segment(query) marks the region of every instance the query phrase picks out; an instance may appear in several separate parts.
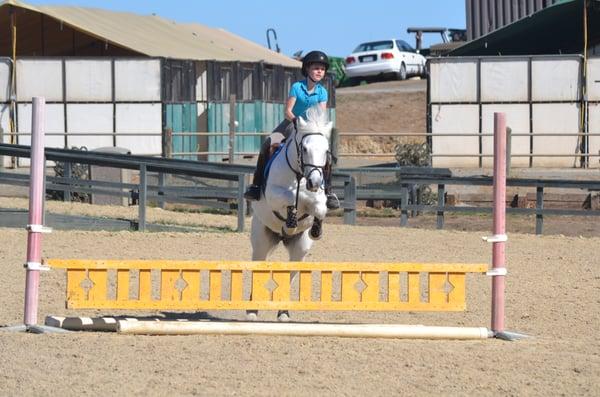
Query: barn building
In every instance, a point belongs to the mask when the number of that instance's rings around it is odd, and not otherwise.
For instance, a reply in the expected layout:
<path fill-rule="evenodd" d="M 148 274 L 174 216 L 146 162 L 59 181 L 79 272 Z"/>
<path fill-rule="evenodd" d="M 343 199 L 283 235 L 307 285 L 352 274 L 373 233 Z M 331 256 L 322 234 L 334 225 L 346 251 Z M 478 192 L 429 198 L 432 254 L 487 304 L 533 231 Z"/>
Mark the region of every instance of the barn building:
<path fill-rule="evenodd" d="M 46 98 L 47 145 L 51 147 L 123 147 L 135 154 L 161 155 L 168 151 L 179 158 L 207 158 L 220 161 L 227 153 L 229 137 L 221 133 L 229 131 L 230 96 L 235 95 L 235 116 L 238 132 L 257 133 L 271 130 L 282 120 L 284 103 L 291 84 L 300 77 L 300 62 L 226 31 L 194 23 L 182 24 L 153 15 L 145 15 L 69 6 L 33 6 L 17 0 L 0 1 L 0 142 L 28 144 L 31 118 L 31 98 L 38 95 Z M 235 138 L 235 153 L 251 153 L 258 150 L 262 137 L 257 135 L 241 134 Z M 327 82 L 330 93 L 331 117 L 335 119 L 335 96 L 331 82 Z M 173 138 L 168 148 L 162 141 L 167 134 Z M 196 131 L 215 135 L 194 135 Z"/>
<path fill-rule="evenodd" d="M 430 59 L 427 116 L 433 165 L 443 167 L 491 167 L 492 158 L 493 112 L 505 112 L 512 135 L 511 146 L 511 166 L 517 167 L 569 168 L 573 167 L 600 168 L 600 0 L 584 0 L 531 1 L 527 0 L 503 1 L 466 0 L 467 30 L 472 40 L 453 50 L 448 57 Z"/>

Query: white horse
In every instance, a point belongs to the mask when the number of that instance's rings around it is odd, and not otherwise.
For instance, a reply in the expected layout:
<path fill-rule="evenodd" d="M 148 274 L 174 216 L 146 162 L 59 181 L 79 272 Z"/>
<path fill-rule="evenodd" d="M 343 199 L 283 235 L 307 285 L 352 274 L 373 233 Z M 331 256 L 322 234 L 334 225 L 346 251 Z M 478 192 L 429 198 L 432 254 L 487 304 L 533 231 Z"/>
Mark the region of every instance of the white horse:
<path fill-rule="evenodd" d="M 277 155 L 272 159 L 263 197 L 258 201 L 252 203 L 253 214 L 251 231 L 252 261 L 265 261 L 281 241 L 286 248 L 291 261 L 303 261 L 312 246 L 314 239 L 320 239 L 320 229 L 327 211 L 324 189 L 324 170 L 329 154 L 329 142 L 332 126 L 324 112 L 316 106 L 307 111 L 306 119 L 299 117 L 297 121 L 297 129 L 284 143 Z M 287 321 L 290 317 L 288 311 L 280 311 L 277 318 L 281 321 Z M 310 236 L 311 228 L 319 227 L 319 236 Z M 248 319 L 252 320 L 256 319 L 256 311 L 248 311 Z M 293 274 L 294 279 L 298 274 Z"/>

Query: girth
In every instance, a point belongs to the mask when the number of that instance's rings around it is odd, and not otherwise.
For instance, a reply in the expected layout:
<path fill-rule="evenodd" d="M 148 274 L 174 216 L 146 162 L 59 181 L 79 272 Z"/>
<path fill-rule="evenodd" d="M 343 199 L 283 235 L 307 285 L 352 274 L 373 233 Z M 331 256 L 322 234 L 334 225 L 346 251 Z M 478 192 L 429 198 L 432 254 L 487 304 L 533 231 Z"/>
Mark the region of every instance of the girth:
<path fill-rule="evenodd" d="M 284 222 L 286 222 L 286 217 L 284 217 L 277 211 L 273 211 L 273 214 L 280 220 Z M 305 213 L 297 219 L 298 222 L 303 220 L 307 218 L 310 215 Z"/>

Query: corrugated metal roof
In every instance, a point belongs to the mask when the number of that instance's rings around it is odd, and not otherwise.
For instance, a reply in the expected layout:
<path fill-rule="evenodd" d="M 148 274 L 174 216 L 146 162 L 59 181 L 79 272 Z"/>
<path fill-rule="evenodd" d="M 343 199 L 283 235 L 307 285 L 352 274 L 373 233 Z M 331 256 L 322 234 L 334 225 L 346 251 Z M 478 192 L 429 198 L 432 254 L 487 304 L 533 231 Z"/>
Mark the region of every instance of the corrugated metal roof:
<path fill-rule="evenodd" d="M 554 4 L 535 13 L 467 43 L 451 52 L 450 56 L 512 55 L 561 54 L 578 54 L 583 53 L 584 44 L 583 13 L 585 4 L 584 0 L 556 0 Z M 600 42 L 600 0 L 594 0 L 587 3 L 588 35 L 588 48 Z"/>
<path fill-rule="evenodd" d="M 510 24 L 518 20 L 526 17 L 561 0 L 497 0 L 492 1 L 470 0 L 466 0 L 466 18 L 467 40 L 474 40 L 497 29 Z"/>
<path fill-rule="evenodd" d="M 148 56 L 180 59 L 254 62 L 262 61 L 266 63 L 300 68 L 300 62 L 281 54 L 270 50 L 251 41 L 221 29 L 212 28 L 199 24 L 182 24 L 153 15 L 148 16 L 131 13 L 110 11 L 101 9 L 66 6 L 33 6 L 17 0 L 0 1 L 0 7 L 12 6 L 38 12 L 67 24 L 75 29 L 118 46 L 123 47 Z"/>

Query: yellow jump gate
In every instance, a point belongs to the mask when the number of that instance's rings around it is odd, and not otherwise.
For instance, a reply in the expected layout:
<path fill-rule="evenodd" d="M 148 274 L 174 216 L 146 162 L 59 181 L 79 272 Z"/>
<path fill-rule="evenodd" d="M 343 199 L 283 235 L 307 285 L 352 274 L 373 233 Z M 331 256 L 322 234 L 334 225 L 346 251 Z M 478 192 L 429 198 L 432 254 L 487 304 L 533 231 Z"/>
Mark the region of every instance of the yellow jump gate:
<path fill-rule="evenodd" d="M 400 263 L 284 262 L 147 260 L 74 260 L 50 259 L 45 262 L 51 267 L 67 269 L 67 308 L 176 310 L 335 310 L 398 311 L 460 311 L 466 308 L 466 291 L 465 282 L 467 273 L 484 273 L 489 269 L 487 264 Z"/>

